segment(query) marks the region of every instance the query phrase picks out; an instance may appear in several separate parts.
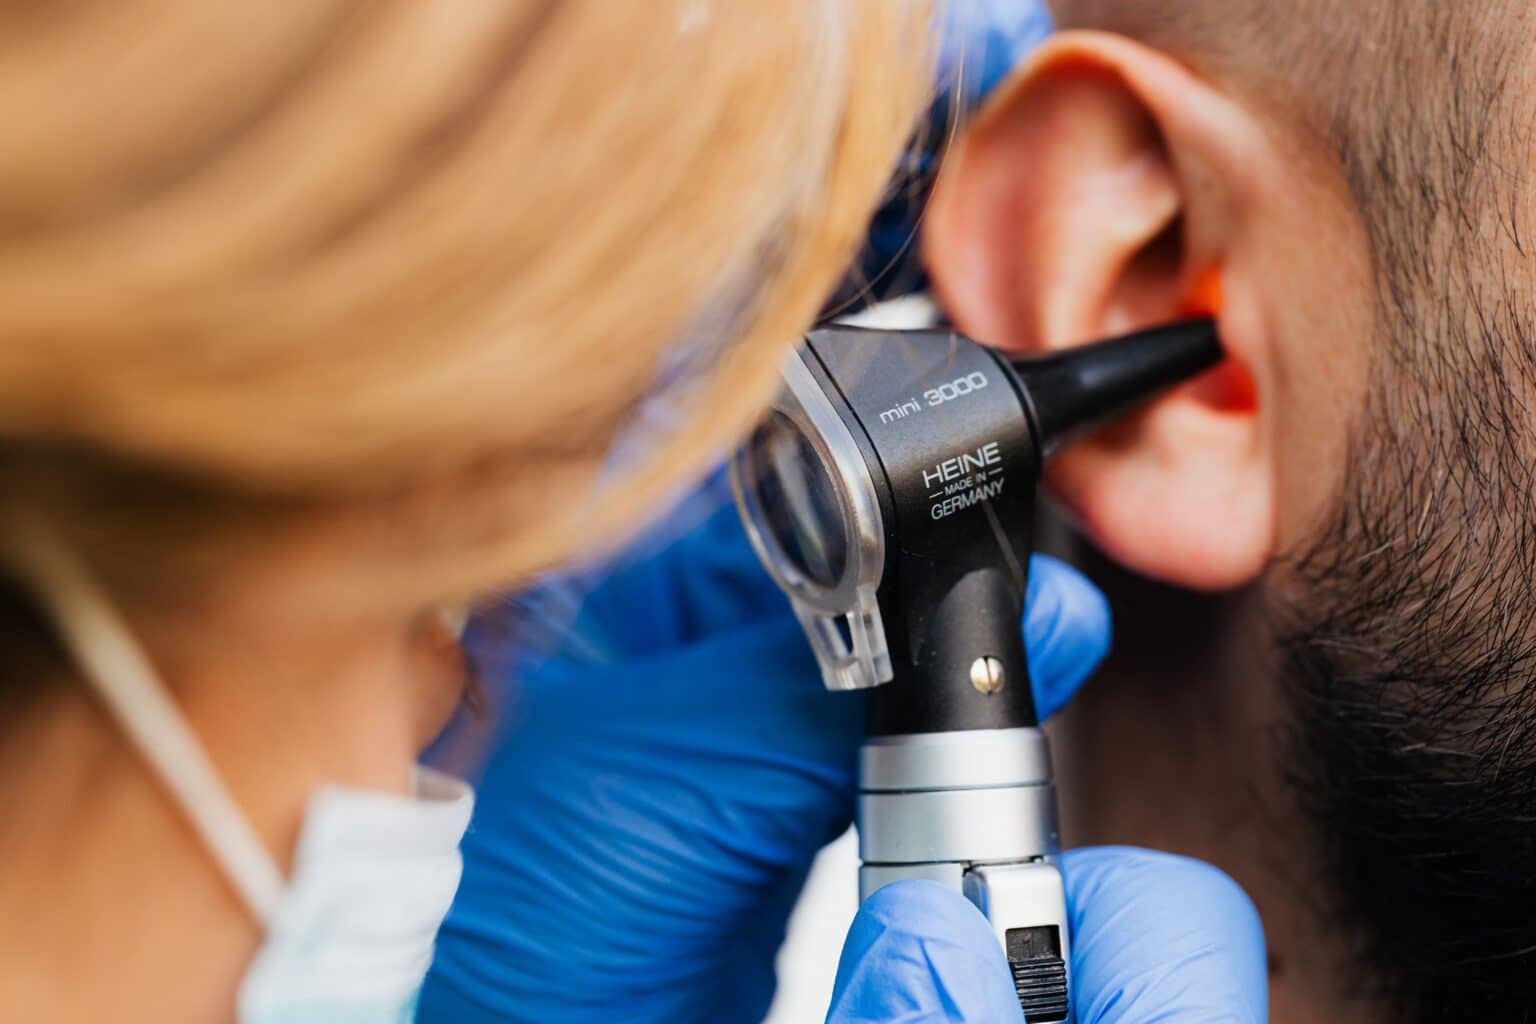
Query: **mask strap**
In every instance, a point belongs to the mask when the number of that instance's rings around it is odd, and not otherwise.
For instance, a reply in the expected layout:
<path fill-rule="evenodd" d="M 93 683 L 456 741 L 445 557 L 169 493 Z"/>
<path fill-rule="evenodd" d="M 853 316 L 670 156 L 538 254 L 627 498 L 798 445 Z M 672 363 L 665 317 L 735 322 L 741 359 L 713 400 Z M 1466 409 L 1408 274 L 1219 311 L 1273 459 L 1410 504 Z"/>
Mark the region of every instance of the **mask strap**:
<path fill-rule="evenodd" d="M 204 749 L 117 612 L 82 564 L 45 524 L 29 520 L 0 536 L 7 562 L 23 575 L 56 625 L 60 638 L 114 719 L 167 790 L 206 845 L 252 916 L 264 926 L 273 914 L 283 886 L 283 874 L 238 806 Z"/>

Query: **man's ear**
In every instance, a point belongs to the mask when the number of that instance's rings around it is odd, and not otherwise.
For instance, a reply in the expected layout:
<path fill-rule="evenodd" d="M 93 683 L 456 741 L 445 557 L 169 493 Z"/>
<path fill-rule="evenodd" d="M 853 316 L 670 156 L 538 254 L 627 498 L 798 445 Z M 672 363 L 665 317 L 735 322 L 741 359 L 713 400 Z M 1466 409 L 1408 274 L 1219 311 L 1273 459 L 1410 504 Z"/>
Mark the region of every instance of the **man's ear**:
<path fill-rule="evenodd" d="M 1268 343 L 1237 246 L 1269 142 L 1248 114 L 1189 69 L 1139 43 L 1095 32 L 1059 35 L 989 103 L 948 160 L 928 212 L 924 252 L 942 302 L 961 329 L 987 344 L 1015 351 L 1048 351 L 1195 314 L 1216 315 L 1230 359 L 1220 370 L 1156 403 L 1142 414 L 1062 453 L 1049 474 L 1049 484 L 1098 545 L 1129 568 L 1168 582 L 1201 589 L 1235 588 L 1255 579 L 1274 553 L 1276 517 L 1270 432 L 1265 426 Z"/>

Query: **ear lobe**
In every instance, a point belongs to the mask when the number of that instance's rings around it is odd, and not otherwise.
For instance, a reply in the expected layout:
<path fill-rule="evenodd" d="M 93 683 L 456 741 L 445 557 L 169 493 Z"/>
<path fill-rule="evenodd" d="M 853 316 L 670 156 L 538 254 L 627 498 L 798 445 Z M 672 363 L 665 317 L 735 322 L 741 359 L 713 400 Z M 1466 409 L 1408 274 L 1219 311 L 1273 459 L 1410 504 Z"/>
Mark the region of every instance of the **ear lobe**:
<path fill-rule="evenodd" d="M 1240 173 L 1222 118 L 1237 109 L 1210 102 L 1211 87 L 1164 56 L 1123 38 L 1067 32 L 1053 42 L 989 104 L 947 163 L 928 212 L 924 251 L 941 300 L 960 327 L 985 343 L 1016 351 L 1046 351 L 1216 309 L 1224 289 L 1211 286 L 1225 268 L 1224 241 L 1241 209 L 1241 189 L 1224 194 L 1225 176 Z M 1129 421 L 1062 454 L 1051 469 L 1050 484 L 1093 539 L 1128 568 L 1177 584 L 1203 589 L 1234 588 L 1255 579 L 1273 555 L 1275 522 L 1272 464 L 1262 424 L 1263 395 L 1253 389 L 1265 345 L 1247 326 L 1254 318 L 1222 316 L 1222 334 L 1234 358 L 1221 371 L 1164 399 Z M 1189 117 L 1189 110 L 1221 110 L 1221 117 Z M 1243 291 L 1228 270 L 1225 291 Z"/>

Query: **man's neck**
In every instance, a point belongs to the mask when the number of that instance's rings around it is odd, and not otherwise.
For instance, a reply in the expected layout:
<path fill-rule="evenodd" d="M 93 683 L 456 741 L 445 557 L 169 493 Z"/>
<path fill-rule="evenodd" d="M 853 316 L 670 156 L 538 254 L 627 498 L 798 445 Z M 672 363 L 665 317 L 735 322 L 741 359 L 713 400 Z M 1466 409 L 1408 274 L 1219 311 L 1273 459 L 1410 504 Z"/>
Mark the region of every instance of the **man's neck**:
<path fill-rule="evenodd" d="M 1384 1019 L 1381 1007 L 1346 999 L 1350 966 L 1337 939 L 1338 931 L 1321 913 L 1326 891 L 1312 855 L 1312 830 L 1299 814 L 1283 773 L 1285 707 L 1269 654 L 1269 638 L 1256 593 L 1211 597 L 1172 590 L 1131 576 L 1084 552 L 1077 559 L 1107 592 L 1115 613 L 1115 654 L 1054 727 L 1065 833 L 1070 845 L 1127 844 L 1192 856 L 1221 867 L 1247 890 L 1263 916 L 1270 951 L 1272 1020 L 1278 1024 L 1376 1024 Z"/>

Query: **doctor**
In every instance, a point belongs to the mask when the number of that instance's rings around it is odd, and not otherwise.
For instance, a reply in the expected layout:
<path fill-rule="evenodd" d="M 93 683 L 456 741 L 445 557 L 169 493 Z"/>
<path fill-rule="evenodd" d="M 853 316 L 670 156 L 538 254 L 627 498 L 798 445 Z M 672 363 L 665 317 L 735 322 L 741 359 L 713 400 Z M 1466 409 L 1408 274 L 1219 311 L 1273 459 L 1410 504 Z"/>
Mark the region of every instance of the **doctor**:
<path fill-rule="evenodd" d="M 1 25 L 0 254 L 0 762 L 0 1020 L 362 1022 L 411 1020 L 726 1021 L 759 1019 L 772 992 L 772 956 L 811 856 L 849 817 L 857 706 L 821 692 L 791 623 L 723 512 L 657 554 L 631 558 L 605 575 L 556 649 L 539 651 L 492 610 L 476 615 L 465 659 L 438 611 L 613 550 L 744 430 L 769 392 L 783 348 L 810 322 L 850 257 L 928 91 L 924 12 L 889 0 L 785 1 L 766 19 L 754 4 L 511 1 L 497 4 L 73 4 Z M 1245 896 L 1211 868 L 1150 853 L 1099 849 L 1067 857 L 1081 1021 L 1263 1020 L 1263 940 Z M 942 889 L 904 884 L 875 895 L 849 933 L 830 1021 L 1018 1021 L 1005 963 L 975 910 Z M 1064 566 L 1041 562 L 1026 622 L 1043 708 L 1058 708 L 1106 650 L 1108 624 L 1093 589 Z M 467 785 L 417 762 L 476 674 L 501 702 L 477 814 Z M 1037 29 L 1033 7 L 979 4 L 967 38 L 1008 67 Z"/>

